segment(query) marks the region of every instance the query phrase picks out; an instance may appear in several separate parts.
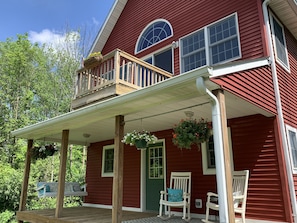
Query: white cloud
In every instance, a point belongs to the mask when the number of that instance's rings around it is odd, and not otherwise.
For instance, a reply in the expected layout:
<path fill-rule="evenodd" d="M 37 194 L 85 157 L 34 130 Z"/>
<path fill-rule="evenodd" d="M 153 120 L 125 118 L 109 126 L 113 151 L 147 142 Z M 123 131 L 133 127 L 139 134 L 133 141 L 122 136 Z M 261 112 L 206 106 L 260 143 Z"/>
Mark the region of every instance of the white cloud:
<path fill-rule="evenodd" d="M 28 39 L 33 43 L 37 43 L 41 45 L 45 44 L 47 47 L 51 47 L 57 51 L 57 52 L 61 50 L 65 50 L 72 54 L 75 53 L 78 42 L 80 37 L 79 33 L 75 31 L 65 32 L 63 33 L 55 31 L 52 31 L 48 29 L 45 29 L 40 32 L 30 31 L 29 34 Z"/>
<path fill-rule="evenodd" d="M 65 40 L 65 36 L 62 34 L 57 33 L 59 32 L 48 30 L 49 29 L 44 29 L 39 33 L 34 31 L 30 31 L 29 34 L 29 39 L 32 43 L 47 44 L 54 44 L 58 43 L 62 41 L 62 43 L 64 38 Z"/>

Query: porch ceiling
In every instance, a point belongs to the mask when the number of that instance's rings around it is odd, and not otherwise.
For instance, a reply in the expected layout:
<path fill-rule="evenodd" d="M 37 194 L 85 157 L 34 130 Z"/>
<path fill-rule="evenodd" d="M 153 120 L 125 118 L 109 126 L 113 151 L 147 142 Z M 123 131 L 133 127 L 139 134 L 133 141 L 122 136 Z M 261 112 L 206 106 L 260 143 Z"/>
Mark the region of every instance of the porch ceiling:
<path fill-rule="evenodd" d="M 73 144 L 85 144 L 114 138 L 115 128 L 115 116 L 119 115 L 123 115 L 125 120 L 125 133 L 135 129 L 138 130 L 145 129 L 149 131 L 158 131 L 172 128 L 177 123 L 183 118 L 186 118 L 184 111 L 194 111 L 194 118 L 198 119 L 202 117 L 210 121 L 212 120 L 211 106 L 207 95 L 200 96 L 196 88 L 196 78 L 200 76 L 209 77 L 209 68 L 201 68 L 166 80 L 152 86 L 94 104 L 62 115 L 12 132 L 13 135 L 19 138 L 60 142 L 63 129 L 69 129 L 69 142 Z M 266 116 L 272 116 L 269 113 L 225 91 L 227 117 L 232 118 L 261 113 Z M 218 89 L 217 86 L 206 77 L 206 87 L 210 90 Z M 83 136 L 86 133 L 91 135 L 88 139 Z"/>
<path fill-rule="evenodd" d="M 290 31 L 294 36 L 297 40 L 297 24 L 296 20 L 297 16 L 297 6 L 294 0 L 273 0 L 269 5 L 273 10 L 274 12 Z"/>

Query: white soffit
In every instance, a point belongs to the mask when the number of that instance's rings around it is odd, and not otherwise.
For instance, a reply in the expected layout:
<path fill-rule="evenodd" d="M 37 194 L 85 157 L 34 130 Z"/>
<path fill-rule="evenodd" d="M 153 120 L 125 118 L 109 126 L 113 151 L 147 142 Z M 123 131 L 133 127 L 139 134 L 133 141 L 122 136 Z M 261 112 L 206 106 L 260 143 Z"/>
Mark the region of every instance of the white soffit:
<path fill-rule="evenodd" d="M 284 25 L 288 28 L 290 32 L 294 35 L 295 39 L 297 39 L 297 9 L 296 0 L 274 0 L 270 2 L 269 6 L 278 17 Z"/>

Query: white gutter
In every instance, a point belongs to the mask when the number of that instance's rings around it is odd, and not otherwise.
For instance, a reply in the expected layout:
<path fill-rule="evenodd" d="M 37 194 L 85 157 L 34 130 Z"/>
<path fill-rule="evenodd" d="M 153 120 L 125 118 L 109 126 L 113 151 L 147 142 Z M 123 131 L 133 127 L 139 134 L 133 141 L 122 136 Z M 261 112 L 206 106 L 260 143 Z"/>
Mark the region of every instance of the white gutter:
<path fill-rule="evenodd" d="M 288 144 L 286 138 L 286 132 L 284 122 L 281 102 L 280 93 L 278 82 L 277 72 L 276 67 L 272 40 L 269 20 L 268 11 L 268 5 L 270 2 L 270 0 L 265 0 L 262 5 L 262 7 L 266 29 L 266 35 L 268 40 L 270 59 L 271 57 L 271 67 L 274 87 L 275 91 L 275 95 L 278 117 L 280 128 L 282 141 L 286 163 L 286 168 L 288 180 L 290 195 L 293 212 L 293 214 L 294 222 L 297 223 L 297 212 L 296 195 L 295 190 L 292 170 L 290 164 L 291 163 L 289 153 Z"/>
<path fill-rule="evenodd" d="M 227 198 L 227 192 L 225 174 L 224 152 L 223 147 L 223 141 L 220 112 L 219 103 L 215 95 L 212 94 L 205 86 L 203 77 L 198 77 L 196 80 L 196 85 L 198 92 L 202 95 L 208 94 L 211 98 L 212 110 L 212 121 L 214 141 L 215 158 L 216 168 L 216 172 L 217 190 L 219 198 L 218 200 L 219 204 L 219 223 L 228 223 L 229 221 L 228 211 Z"/>

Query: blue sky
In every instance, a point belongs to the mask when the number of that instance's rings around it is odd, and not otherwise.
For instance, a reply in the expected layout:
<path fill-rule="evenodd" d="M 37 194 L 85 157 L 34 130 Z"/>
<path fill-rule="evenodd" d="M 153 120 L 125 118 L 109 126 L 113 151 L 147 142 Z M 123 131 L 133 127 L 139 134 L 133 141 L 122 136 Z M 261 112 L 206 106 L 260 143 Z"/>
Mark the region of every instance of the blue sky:
<path fill-rule="evenodd" d="M 0 41 L 6 41 L 7 38 L 11 38 L 16 39 L 17 34 L 23 34 L 28 33 L 30 41 L 35 42 L 44 43 L 51 40 L 54 37 L 62 36 L 64 31 L 67 29 L 74 30 L 83 29 L 92 30 L 95 36 L 103 23 L 113 4 L 114 0 L 37 0 L 10 0 L 1 2 L 0 27 L 1 28 L 0 35 Z"/>

